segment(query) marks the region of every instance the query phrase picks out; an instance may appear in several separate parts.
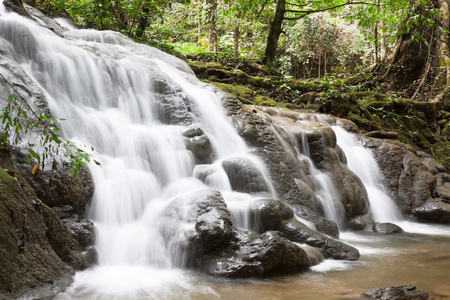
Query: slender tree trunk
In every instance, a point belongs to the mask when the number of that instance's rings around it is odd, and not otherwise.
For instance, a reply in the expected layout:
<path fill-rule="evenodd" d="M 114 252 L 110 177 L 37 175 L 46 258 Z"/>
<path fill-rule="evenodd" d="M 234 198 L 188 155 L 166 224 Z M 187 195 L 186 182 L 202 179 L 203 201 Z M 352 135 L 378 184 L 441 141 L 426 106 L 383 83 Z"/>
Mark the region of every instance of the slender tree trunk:
<path fill-rule="evenodd" d="M 381 23 L 381 37 L 380 56 L 380 60 L 383 61 L 387 54 L 387 47 L 386 28 L 386 24 L 385 20 L 382 20 Z"/>
<path fill-rule="evenodd" d="M 197 24 L 198 38 L 198 42 L 200 42 L 202 38 L 202 15 L 203 5 L 202 0 L 199 0 L 197 4 L 197 10 L 198 8 L 197 15 Z"/>
<path fill-rule="evenodd" d="M 375 64 L 378 64 L 379 62 L 379 54 L 378 56 L 379 49 L 378 26 L 378 22 L 375 23 L 374 34 L 374 42 L 375 60 Z"/>
<path fill-rule="evenodd" d="M 149 15 L 149 10 L 148 6 L 147 6 L 143 8 L 143 14 L 140 18 L 138 26 L 136 32 L 136 36 L 142 38 L 148 25 Z"/>
<path fill-rule="evenodd" d="M 272 66 L 275 58 L 278 41 L 282 31 L 282 21 L 283 23 L 286 7 L 286 0 L 278 0 L 277 3 L 275 14 L 274 18 L 271 24 L 268 37 L 265 51 L 265 55 L 263 59 L 263 63 L 270 67 Z"/>
<path fill-rule="evenodd" d="M 239 57 L 239 47 L 240 33 L 240 29 L 238 24 L 235 28 L 234 35 L 234 57 Z"/>
<path fill-rule="evenodd" d="M 215 0 L 207 0 L 207 21 L 209 25 L 208 27 L 209 29 L 209 35 L 210 51 L 217 52 L 218 50 L 218 46 L 217 25 L 217 1 Z"/>
<path fill-rule="evenodd" d="M 319 49 L 319 57 L 318 72 L 318 78 L 321 78 L 321 52 Z"/>

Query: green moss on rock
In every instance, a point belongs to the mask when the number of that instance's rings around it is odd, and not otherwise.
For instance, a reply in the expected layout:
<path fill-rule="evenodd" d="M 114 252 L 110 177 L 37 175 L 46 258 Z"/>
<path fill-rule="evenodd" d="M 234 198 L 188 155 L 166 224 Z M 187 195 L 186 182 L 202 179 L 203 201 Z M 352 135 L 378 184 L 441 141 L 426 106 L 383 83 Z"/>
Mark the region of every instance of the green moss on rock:
<path fill-rule="evenodd" d="M 276 106 L 277 104 L 277 102 L 268 97 L 258 95 L 258 96 L 255 97 L 254 102 L 259 105 L 266 106 Z"/>

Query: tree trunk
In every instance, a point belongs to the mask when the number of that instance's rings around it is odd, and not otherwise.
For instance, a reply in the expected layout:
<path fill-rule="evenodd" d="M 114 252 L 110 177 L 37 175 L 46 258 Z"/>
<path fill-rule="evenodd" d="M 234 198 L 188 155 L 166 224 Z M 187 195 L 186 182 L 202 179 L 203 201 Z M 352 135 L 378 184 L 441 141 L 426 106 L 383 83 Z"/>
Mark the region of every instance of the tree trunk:
<path fill-rule="evenodd" d="M 234 57 L 239 57 L 239 47 L 240 33 L 240 29 L 238 24 L 235 28 L 234 35 Z"/>
<path fill-rule="evenodd" d="M 376 22 L 374 30 L 374 42 L 375 60 L 375 64 L 378 64 L 379 62 L 379 58 L 378 54 L 379 50 L 378 46 L 379 42 L 378 33 L 378 22 Z"/>
<path fill-rule="evenodd" d="M 398 39 L 392 54 L 384 59 L 379 74 L 387 83 L 387 90 L 401 91 L 405 92 L 405 96 L 412 98 L 423 80 L 422 86 L 427 87 L 431 87 L 439 69 L 439 64 L 440 56 L 439 46 L 437 42 L 443 38 L 438 28 L 431 26 L 426 20 L 435 18 L 428 13 L 432 9 L 436 9 L 440 8 L 440 4 L 438 0 L 432 0 L 427 7 L 422 6 L 422 2 L 417 1 L 415 5 L 414 15 L 407 16 L 410 18 L 420 14 L 424 17 L 418 18 L 424 20 L 413 24 L 409 23 L 411 27 Z M 413 40 L 414 36 L 420 36 L 419 41 Z M 399 26 L 405 26 L 405 23 L 411 19 L 407 19 Z M 431 70 L 429 65 L 431 62 Z"/>
<path fill-rule="evenodd" d="M 277 3 L 275 14 L 274 18 L 271 24 L 268 37 L 265 51 L 265 55 L 263 59 L 263 63 L 270 67 L 272 66 L 274 61 L 279 38 L 282 32 L 282 23 L 284 19 L 285 12 L 286 0 L 278 0 Z"/>
<path fill-rule="evenodd" d="M 210 47 L 210 51 L 217 52 L 218 50 L 218 46 L 217 25 L 217 1 L 215 0 L 207 0 L 207 18 L 209 39 Z"/>
<path fill-rule="evenodd" d="M 200 42 L 202 38 L 202 11 L 203 7 L 202 0 L 199 0 L 197 4 L 198 11 L 197 12 L 197 22 L 198 38 L 198 42 Z"/>
<path fill-rule="evenodd" d="M 386 57 L 387 53 L 387 47 L 386 28 L 386 23 L 383 19 L 381 22 L 381 36 L 380 55 L 380 59 L 381 61 Z"/>
<path fill-rule="evenodd" d="M 136 32 L 136 36 L 142 38 L 148 25 L 149 15 L 149 10 L 148 6 L 147 6 L 143 8 L 143 15 L 140 17 L 138 26 Z"/>

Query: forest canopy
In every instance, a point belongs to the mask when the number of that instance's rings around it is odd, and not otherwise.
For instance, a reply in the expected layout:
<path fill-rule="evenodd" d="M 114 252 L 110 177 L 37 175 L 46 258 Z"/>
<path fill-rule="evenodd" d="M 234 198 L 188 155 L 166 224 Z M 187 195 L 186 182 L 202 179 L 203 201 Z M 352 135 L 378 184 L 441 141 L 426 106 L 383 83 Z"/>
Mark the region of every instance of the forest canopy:
<path fill-rule="evenodd" d="M 421 42 L 431 47 L 433 37 L 419 28 L 424 26 L 438 29 L 439 33 L 448 34 L 448 25 L 442 19 L 442 5 L 448 7 L 448 1 L 420 1 L 386 0 L 352 1 L 335 0 L 321 1 L 288 0 L 114 0 L 30 0 L 31 4 L 53 14 L 67 17 L 81 26 L 105 30 L 117 30 L 135 39 L 185 54 L 197 54 L 211 52 L 217 52 L 230 57 L 242 57 L 262 61 L 267 65 L 277 67 L 283 74 L 300 78 L 321 77 L 328 73 L 350 72 L 355 73 L 369 66 L 380 62 L 395 49 L 395 44 L 403 35 L 408 34 L 408 42 Z"/>

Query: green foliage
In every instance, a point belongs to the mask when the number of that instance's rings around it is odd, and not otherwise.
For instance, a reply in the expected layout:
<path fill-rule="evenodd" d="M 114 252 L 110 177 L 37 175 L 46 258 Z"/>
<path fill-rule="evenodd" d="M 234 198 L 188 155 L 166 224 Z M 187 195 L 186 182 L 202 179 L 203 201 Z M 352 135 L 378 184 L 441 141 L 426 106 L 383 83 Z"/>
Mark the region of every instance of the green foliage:
<path fill-rule="evenodd" d="M 287 29 L 286 37 L 282 42 L 282 54 L 279 59 L 280 66 L 283 73 L 292 75 L 298 78 L 303 78 L 320 77 L 328 73 L 354 73 L 358 71 L 361 66 L 366 66 L 369 58 L 364 55 L 368 52 L 368 46 L 363 36 L 356 25 L 345 22 L 340 18 L 334 17 L 327 13 L 310 15 L 298 21 L 292 22 Z"/>
<path fill-rule="evenodd" d="M 54 155 L 58 155 L 61 149 L 72 165 L 70 173 L 76 177 L 80 169 L 85 163 L 89 163 L 92 159 L 91 155 L 83 150 L 73 142 L 67 140 L 63 140 L 58 137 L 60 128 L 55 124 L 65 119 L 59 119 L 49 118 L 43 114 L 38 117 L 32 110 L 32 116 L 29 116 L 15 94 L 8 96 L 7 104 L 1 111 L 0 117 L 3 127 L 3 132 L 2 137 L 3 143 L 17 145 L 25 143 L 22 137 L 28 134 L 35 137 L 34 141 L 28 140 L 26 143 L 29 148 L 29 153 L 27 159 L 29 163 L 33 157 L 44 168 L 45 164 L 49 158 L 53 158 Z M 99 161 L 93 160 L 97 164 L 99 165 Z M 54 159 L 52 163 L 57 163 Z"/>

